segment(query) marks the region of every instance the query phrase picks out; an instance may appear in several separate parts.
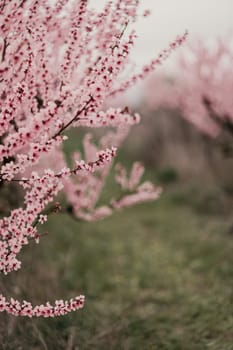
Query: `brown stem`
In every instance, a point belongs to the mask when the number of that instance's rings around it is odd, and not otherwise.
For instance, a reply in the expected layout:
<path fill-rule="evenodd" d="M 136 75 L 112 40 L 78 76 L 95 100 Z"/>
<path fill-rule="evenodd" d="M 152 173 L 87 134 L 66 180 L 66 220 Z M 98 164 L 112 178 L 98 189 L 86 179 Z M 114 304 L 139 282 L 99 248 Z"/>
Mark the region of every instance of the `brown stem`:
<path fill-rule="evenodd" d="M 125 32 L 129 24 L 129 21 L 127 21 L 124 26 L 120 35 L 118 38 L 119 42 L 121 40 L 124 35 Z M 116 43 L 112 48 L 112 53 L 117 46 L 118 48 L 118 43 Z"/>
<path fill-rule="evenodd" d="M 203 102 L 207 109 L 209 113 L 209 116 L 213 119 L 216 124 L 224 130 L 228 132 L 233 136 L 233 124 L 230 120 L 230 119 L 227 115 L 222 118 L 218 118 L 220 117 L 215 113 L 214 109 L 213 111 L 212 103 L 208 98 L 204 96 L 203 98 Z"/>
<path fill-rule="evenodd" d="M 6 4 L 6 0 L 2 0 L 2 4 L 0 10 L 3 11 Z"/>
<path fill-rule="evenodd" d="M 19 6 L 19 8 L 22 7 L 23 7 L 23 6 L 26 2 L 28 0 L 22 0 Z"/>
<path fill-rule="evenodd" d="M 9 43 L 8 43 L 6 38 L 4 38 L 3 41 L 3 47 L 1 61 L 2 63 L 5 59 L 7 47 L 9 46 Z"/>
<path fill-rule="evenodd" d="M 73 118 L 66 124 L 54 135 L 53 135 L 52 139 L 54 139 L 58 136 L 74 122 L 77 121 L 79 116 L 85 111 L 87 111 L 88 108 L 91 102 L 94 100 L 92 96 L 90 96 L 90 98 L 86 103 L 81 109 L 77 111 Z"/>

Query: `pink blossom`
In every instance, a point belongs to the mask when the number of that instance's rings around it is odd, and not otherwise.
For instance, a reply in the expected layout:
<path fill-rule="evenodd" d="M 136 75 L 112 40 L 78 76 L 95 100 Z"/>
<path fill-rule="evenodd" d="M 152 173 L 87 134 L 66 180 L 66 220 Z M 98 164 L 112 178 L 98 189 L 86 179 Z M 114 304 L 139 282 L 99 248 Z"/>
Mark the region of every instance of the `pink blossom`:
<path fill-rule="evenodd" d="M 21 262 L 18 257 L 23 247 L 33 240 L 38 243 L 42 235 L 38 230 L 38 224 L 43 224 L 50 215 L 46 211 L 60 191 L 64 191 L 72 207 L 76 218 L 91 221 L 101 219 L 110 215 L 113 211 L 136 203 L 158 198 L 160 190 L 153 186 L 139 185 L 144 169 L 138 162 L 134 165 L 130 176 L 124 182 L 118 174 L 118 183 L 131 193 L 98 208 L 96 205 L 117 150 L 133 125 L 139 122 L 140 118 L 137 113 L 131 113 L 128 107 L 118 108 L 106 108 L 110 97 L 127 89 L 139 80 L 145 77 L 165 60 L 185 40 L 186 35 L 179 37 L 165 50 L 139 73 L 134 75 L 128 80 L 122 82 L 122 76 L 129 62 L 129 57 L 136 38 L 134 30 L 130 28 L 139 16 L 139 0 L 120 0 L 108 1 L 101 12 L 90 9 L 87 0 L 74 1 L 68 0 L 58 1 L 53 4 L 45 0 L 21 1 L 14 0 L 2 2 L 0 17 L 0 182 L 17 181 L 24 191 L 24 200 L 22 205 L 0 220 L 0 272 L 7 274 L 20 268 Z M 54 305 L 48 303 L 35 306 L 26 301 L 20 302 L 12 298 L 8 300 L 0 293 L 0 310 L 16 316 L 24 316 L 51 317 L 63 315 L 83 307 L 85 298 L 81 295 L 67 301 L 57 300 Z M 61 146 L 68 139 L 66 132 L 72 127 L 111 127 L 113 131 L 108 131 L 100 140 L 98 145 L 94 145 L 89 134 L 84 139 L 84 154 L 76 153 L 72 167 L 67 166 Z M 52 209 L 59 212 L 59 204 Z"/>
<path fill-rule="evenodd" d="M 161 107 L 175 108 L 180 110 L 183 117 L 192 123 L 203 132 L 213 137 L 218 136 L 224 129 L 232 134 L 233 112 L 233 101 L 232 97 L 233 83 L 232 63 L 233 55 L 233 51 L 231 45 L 232 41 L 231 37 L 217 39 L 212 42 L 203 42 L 201 39 L 190 42 L 186 50 L 178 58 L 175 75 L 169 78 L 165 74 L 155 75 L 150 78 L 147 84 L 145 96 L 146 101 L 150 109 L 154 109 Z"/>

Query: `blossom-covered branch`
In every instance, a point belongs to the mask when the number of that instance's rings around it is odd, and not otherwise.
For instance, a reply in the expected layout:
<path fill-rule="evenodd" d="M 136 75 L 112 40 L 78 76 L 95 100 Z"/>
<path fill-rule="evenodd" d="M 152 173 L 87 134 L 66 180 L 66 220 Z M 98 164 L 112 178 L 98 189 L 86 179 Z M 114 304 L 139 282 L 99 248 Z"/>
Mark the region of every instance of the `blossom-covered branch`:
<path fill-rule="evenodd" d="M 142 79 L 166 58 L 183 42 L 186 36 L 179 38 L 140 74 L 133 77 L 127 82 L 122 82 L 121 76 L 129 62 L 129 57 L 137 36 L 132 28 L 140 13 L 139 0 L 121 0 L 107 1 L 101 13 L 91 9 L 87 0 L 61 0 L 54 2 L 46 0 L 2 1 L 0 7 L 0 182 L 3 184 L 15 181 L 24 189 L 24 201 L 21 207 L 11 211 L 10 215 L 0 219 L 0 271 L 6 274 L 22 267 L 18 255 L 22 248 L 32 240 L 39 241 L 38 223 L 43 224 L 47 219 L 46 209 L 54 200 L 60 191 L 64 191 L 76 217 L 85 220 L 96 220 L 106 216 L 116 209 L 147 200 L 157 199 L 160 191 L 151 185 L 139 185 L 140 176 L 142 172 L 134 169 L 129 188 L 131 192 L 103 207 L 96 208 L 96 204 L 116 153 L 116 147 L 120 146 L 132 126 L 140 121 L 137 113 L 132 114 L 127 107 L 117 108 L 107 108 L 109 97 L 132 86 L 138 79 Z M 41 316 L 45 317 L 62 315 L 82 307 L 84 302 L 82 295 L 69 301 L 56 301 L 54 306 L 48 303 L 34 307 L 26 301 L 22 303 L 13 299 L 8 300 L 0 294 L 0 310 L 19 316 Z M 112 131 L 108 131 L 96 147 L 91 141 L 91 136 L 86 135 L 84 139 L 84 157 L 76 153 L 73 168 L 68 167 L 61 147 L 67 138 L 67 133 L 70 128 L 79 126 L 93 128 L 110 127 Z"/>

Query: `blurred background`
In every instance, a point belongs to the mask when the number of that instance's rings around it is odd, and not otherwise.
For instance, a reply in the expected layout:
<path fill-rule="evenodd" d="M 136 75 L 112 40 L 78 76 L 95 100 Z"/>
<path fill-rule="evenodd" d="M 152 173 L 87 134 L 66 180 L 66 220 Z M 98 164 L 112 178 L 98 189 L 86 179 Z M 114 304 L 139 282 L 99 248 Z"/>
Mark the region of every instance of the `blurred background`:
<path fill-rule="evenodd" d="M 232 0 L 207 0 L 203 1 L 179 0 L 143 0 L 143 8 L 152 10 L 151 17 L 140 20 L 136 27 L 139 39 L 132 55 L 136 71 L 167 46 L 170 41 L 187 29 L 189 33 L 187 43 L 176 52 L 153 74 L 144 82 L 137 85 L 114 103 L 140 112 L 142 119 L 140 125 L 133 127 L 117 158 L 128 170 L 136 159 L 145 164 L 146 171 L 142 178 L 163 187 L 163 193 L 158 201 L 142 204 L 116 213 L 107 219 L 93 223 L 77 221 L 68 213 L 52 214 L 42 231 L 50 233 L 39 244 L 26 247 L 21 255 L 23 267 L 20 271 L 1 278 L 1 288 L 5 294 L 13 295 L 20 299 L 30 299 L 33 303 L 68 297 L 81 293 L 86 295 L 86 305 L 82 311 L 54 320 L 27 320 L 0 315 L 0 339 L 1 349 L 47 349 L 154 350 L 233 350 L 233 342 L 233 134 L 233 64 L 232 41 L 233 5 Z M 16 188 L 3 188 L 1 192 L 0 210 L 17 206 Z M 68 158 L 80 145 L 84 131 L 71 130 L 64 151 Z M 119 190 L 114 181 L 114 175 L 110 174 L 99 203 L 107 203 Z M 93 7 L 102 6 L 106 1 L 93 1 Z"/>

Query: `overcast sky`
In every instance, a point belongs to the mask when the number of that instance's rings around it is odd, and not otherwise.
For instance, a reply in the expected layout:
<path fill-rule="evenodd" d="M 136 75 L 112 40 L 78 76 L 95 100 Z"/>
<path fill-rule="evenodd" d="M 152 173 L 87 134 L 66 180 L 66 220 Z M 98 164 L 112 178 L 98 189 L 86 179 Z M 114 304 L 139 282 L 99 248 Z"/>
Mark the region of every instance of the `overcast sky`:
<path fill-rule="evenodd" d="M 137 26 L 137 32 L 139 36 L 135 50 L 134 60 L 141 64 L 153 57 L 171 41 L 178 34 L 182 34 L 187 28 L 190 34 L 189 39 L 196 35 L 200 36 L 206 39 L 227 33 L 233 29 L 233 0 L 141 0 L 143 8 L 148 8 L 152 10 L 152 15 L 148 18 L 141 20 Z M 98 8 L 107 1 L 104 0 L 91 0 L 93 6 Z"/>

